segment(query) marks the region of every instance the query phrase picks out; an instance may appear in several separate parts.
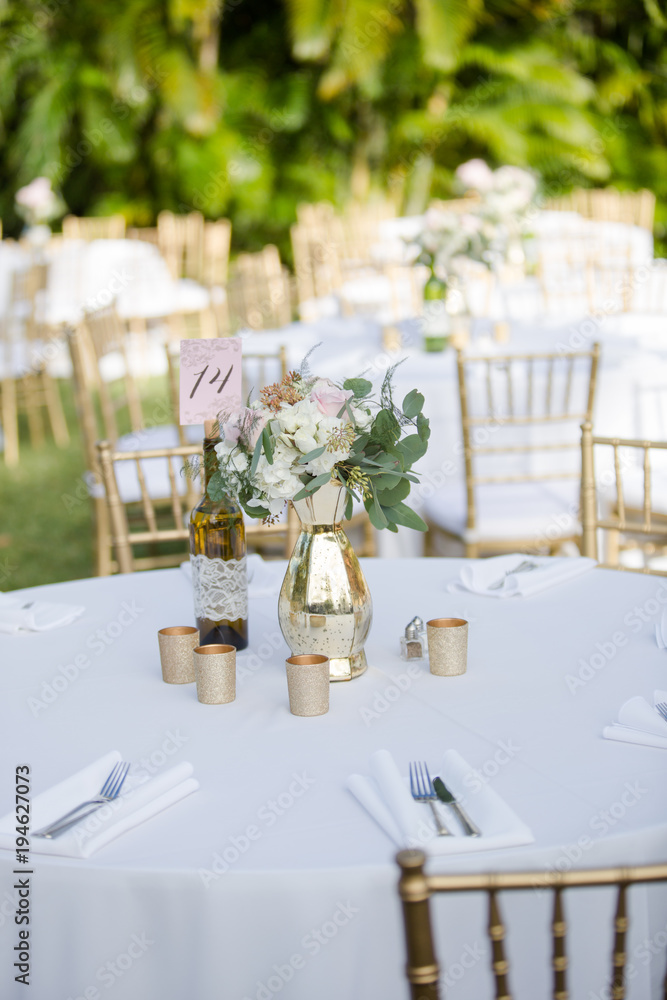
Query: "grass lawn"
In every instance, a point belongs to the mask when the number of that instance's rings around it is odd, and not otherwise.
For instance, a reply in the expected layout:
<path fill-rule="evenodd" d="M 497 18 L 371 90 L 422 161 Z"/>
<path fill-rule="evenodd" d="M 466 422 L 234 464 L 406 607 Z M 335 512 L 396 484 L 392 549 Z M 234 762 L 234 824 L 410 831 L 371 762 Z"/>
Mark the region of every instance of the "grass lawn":
<path fill-rule="evenodd" d="M 93 576 L 92 504 L 85 492 L 85 484 L 82 477 L 86 467 L 70 382 L 59 380 L 58 385 L 65 410 L 71 440 L 68 448 L 60 449 L 53 444 L 48 431 L 45 445 L 37 449 L 32 448 L 26 425 L 21 424 L 19 465 L 13 469 L 6 468 L 0 451 L 0 592 L 37 585 Z M 163 394 L 152 379 L 141 397 L 157 401 Z"/>

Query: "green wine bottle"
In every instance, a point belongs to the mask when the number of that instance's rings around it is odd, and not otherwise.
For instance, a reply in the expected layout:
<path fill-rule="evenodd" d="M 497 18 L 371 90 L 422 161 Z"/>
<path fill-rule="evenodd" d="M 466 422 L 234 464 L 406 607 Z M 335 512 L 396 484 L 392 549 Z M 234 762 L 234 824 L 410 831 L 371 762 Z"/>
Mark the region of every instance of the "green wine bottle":
<path fill-rule="evenodd" d="M 220 438 L 208 437 L 204 441 L 204 495 L 190 515 L 190 555 L 195 611 L 201 644 L 229 644 L 240 650 L 248 646 L 248 596 L 244 521 L 240 507 L 228 497 L 214 502 L 207 494 L 210 480 L 217 467 L 215 448 Z"/>

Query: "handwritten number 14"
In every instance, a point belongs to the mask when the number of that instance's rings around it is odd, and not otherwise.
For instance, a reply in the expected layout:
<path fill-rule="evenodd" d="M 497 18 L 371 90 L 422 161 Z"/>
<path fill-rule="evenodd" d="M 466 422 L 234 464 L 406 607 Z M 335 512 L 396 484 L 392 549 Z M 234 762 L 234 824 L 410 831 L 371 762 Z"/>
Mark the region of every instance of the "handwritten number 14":
<path fill-rule="evenodd" d="M 192 399 L 200 385 L 209 367 L 208 365 L 199 373 L 195 373 L 198 377 L 189 398 Z M 217 390 L 218 395 L 222 392 L 230 377 L 233 371 L 233 366 L 232 364 Z M 221 371 L 219 367 L 214 377 L 210 379 L 209 384 L 213 384 L 220 379 Z"/>

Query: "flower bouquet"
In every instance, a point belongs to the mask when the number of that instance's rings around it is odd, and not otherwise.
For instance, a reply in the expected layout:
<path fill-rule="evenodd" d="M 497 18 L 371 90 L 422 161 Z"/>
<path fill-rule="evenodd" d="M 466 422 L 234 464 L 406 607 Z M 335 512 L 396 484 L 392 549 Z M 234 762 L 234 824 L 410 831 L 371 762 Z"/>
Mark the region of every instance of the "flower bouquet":
<path fill-rule="evenodd" d="M 401 525 L 423 531 L 428 527 L 404 502 L 417 478 L 411 470 L 415 462 L 425 454 L 430 433 L 429 422 L 423 414 L 424 397 L 415 390 L 407 394 L 399 409 L 392 399 L 393 365 L 383 380 L 378 401 L 374 397 L 372 383 L 364 378 L 349 378 L 340 387 L 328 379 L 311 376 L 303 369 L 288 373 L 281 382 L 262 388 L 259 400 L 237 413 L 219 416 L 222 440 L 216 447 L 218 466 L 208 485 L 212 500 L 232 495 L 250 517 L 268 520 L 279 516 L 286 502 L 308 499 L 329 482 L 339 483 L 346 493 L 345 516 L 350 519 L 354 499 L 362 500 L 373 526 L 396 532 Z"/>
<path fill-rule="evenodd" d="M 29 184 L 21 188 L 16 192 L 15 199 L 17 213 L 26 221 L 26 234 L 30 243 L 39 248 L 47 243 L 51 235 L 51 231 L 47 223 L 63 213 L 65 206 L 61 199 L 51 187 L 51 181 L 45 177 L 38 177 Z"/>

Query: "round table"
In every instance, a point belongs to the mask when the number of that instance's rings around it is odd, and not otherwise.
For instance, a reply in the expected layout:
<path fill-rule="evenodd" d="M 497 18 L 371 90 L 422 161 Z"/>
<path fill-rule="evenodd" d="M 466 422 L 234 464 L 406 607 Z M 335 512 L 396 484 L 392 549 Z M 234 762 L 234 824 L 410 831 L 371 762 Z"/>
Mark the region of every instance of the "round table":
<path fill-rule="evenodd" d="M 194 685 L 170 686 L 161 681 L 156 630 L 193 621 L 188 577 L 178 569 L 73 582 L 26 590 L 25 597 L 85 604 L 85 614 L 73 624 L 50 632 L 0 636 L 4 761 L 0 814 L 13 810 L 14 765 L 29 763 L 35 795 L 112 749 L 153 773 L 191 760 L 200 789 L 86 860 L 32 855 L 32 998 L 41 999 L 175 1000 L 268 1000 L 271 996 L 401 1000 L 407 996 L 394 846 L 344 787 L 349 773 L 368 773 L 368 756 L 380 747 L 390 750 L 400 768 L 417 758 L 437 765 L 448 748 L 456 748 L 534 831 L 534 845 L 437 859 L 438 870 L 486 870 L 588 866 L 665 859 L 667 752 L 605 740 L 600 734 L 627 698 L 665 686 L 667 660 L 655 643 L 654 624 L 667 600 L 667 580 L 598 569 L 528 599 L 495 600 L 446 590 L 463 560 L 366 560 L 363 565 L 374 599 L 374 621 L 367 647 L 370 668 L 359 680 L 333 685 L 328 715 L 301 719 L 289 714 L 276 597 L 250 600 L 250 648 L 238 657 L 238 698 L 230 705 L 206 706 L 197 702 Z M 432 677 L 425 660 L 412 672 L 398 656 L 399 634 L 413 615 L 465 617 L 470 623 L 468 673 L 458 678 Z M 443 951 L 453 998 L 478 1000 L 489 977 L 480 901 L 472 897 L 442 915 Z M 538 890 L 526 901 L 507 904 L 523 932 L 509 939 L 515 997 L 536 1000 L 548 994 L 548 902 Z M 628 997 L 646 998 L 664 969 L 662 953 L 644 963 L 642 945 L 664 931 L 667 914 L 664 888 L 635 890 L 628 950 L 634 969 Z M 602 996 L 611 937 L 575 911 L 572 972 L 581 996 Z M 0 939 L 4 998 L 26 996 L 10 972 L 16 936 L 13 852 L 0 851 Z M 83 654 L 90 664 L 77 672 L 64 669 Z M 42 697 L 60 676 L 55 699 Z"/>

